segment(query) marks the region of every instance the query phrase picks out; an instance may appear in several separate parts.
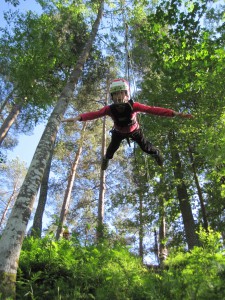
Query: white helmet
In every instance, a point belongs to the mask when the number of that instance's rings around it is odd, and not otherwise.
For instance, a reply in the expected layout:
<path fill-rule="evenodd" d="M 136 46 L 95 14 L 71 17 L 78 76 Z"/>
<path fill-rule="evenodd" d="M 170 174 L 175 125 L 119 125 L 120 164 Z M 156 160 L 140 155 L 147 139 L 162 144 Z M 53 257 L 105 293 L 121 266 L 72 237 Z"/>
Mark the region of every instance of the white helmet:
<path fill-rule="evenodd" d="M 111 82 L 109 90 L 109 91 L 112 96 L 112 93 L 119 91 L 126 91 L 127 93 L 128 99 L 130 99 L 130 91 L 129 84 L 125 79 L 119 78 L 117 79 L 115 79 Z"/>

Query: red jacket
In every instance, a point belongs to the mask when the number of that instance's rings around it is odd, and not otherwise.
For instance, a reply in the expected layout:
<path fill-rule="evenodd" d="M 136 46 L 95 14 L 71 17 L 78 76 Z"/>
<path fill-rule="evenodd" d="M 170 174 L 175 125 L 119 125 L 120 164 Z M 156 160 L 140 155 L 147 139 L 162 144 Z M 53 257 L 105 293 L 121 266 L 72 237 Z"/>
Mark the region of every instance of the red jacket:
<path fill-rule="evenodd" d="M 117 126 L 114 122 L 114 126 L 116 130 L 122 133 L 130 133 L 139 128 L 139 124 L 138 124 L 136 116 L 138 112 L 144 113 L 161 116 L 172 117 L 174 116 L 174 112 L 173 110 L 159 107 L 149 106 L 142 104 L 138 102 L 134 102 L 133 105 L 133 111 L 131 114 L 131 119 L 136 120 L 135 124 L 129 126 L 123 127 L 121 127 Z M 85 121 L 92 120 L 108 115 L 109 116 L 113 119 L 113 115 L 111 113 L 110 106 L 108 105 L 97 111 L 80 114 L 81 118 L 81 121 Z"/>

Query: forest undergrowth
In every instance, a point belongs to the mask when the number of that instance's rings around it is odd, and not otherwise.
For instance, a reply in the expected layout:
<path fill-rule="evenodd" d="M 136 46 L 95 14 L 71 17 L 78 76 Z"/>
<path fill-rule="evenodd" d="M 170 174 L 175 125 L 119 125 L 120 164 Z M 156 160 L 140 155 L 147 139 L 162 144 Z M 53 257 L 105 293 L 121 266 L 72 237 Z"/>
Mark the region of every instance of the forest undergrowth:
<path fill-rule="evenodd" d="M 97 245 L 81 246 L 77 238 L 71 236 L 70 240 L 63 239 L 56 241 L 51 235 L 40 238 L 27 237 L 24 241 L 19 263 L 19 269 L 17 277 L 17 299 L 48 300 L 78 300 L 82 299 L 89 300 L 93 299 L 100 300 L 161 300 L 172 299 L 177 300 L 203 299 L 218 300 L 225 299 L 225 252 L 221 243 L 219 234 L 211 232 L 210 233 L 200 232 L 202 246 L 189 251 L 178 249 L 171 251 L 162 268 L 155 268 L 143 265 L 140 258 L 130 253 L 128 247 L 109 240 L 105 240 Z"/>

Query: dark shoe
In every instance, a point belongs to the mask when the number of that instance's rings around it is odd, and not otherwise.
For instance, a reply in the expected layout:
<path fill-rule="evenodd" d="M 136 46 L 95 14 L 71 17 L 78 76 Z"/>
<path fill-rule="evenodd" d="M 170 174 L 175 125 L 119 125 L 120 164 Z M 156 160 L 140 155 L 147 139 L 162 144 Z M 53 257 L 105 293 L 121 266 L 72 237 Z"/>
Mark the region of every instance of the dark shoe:
<path fill-rule="evenodd" d="M 109 161 L 110 160 L 105 157 L 103 157 L 101 166 L 101 170 L 106 170 L 108 166 L 109 162 Z"/>
<path fill-rule="evenodd" d="M 162 167 L 163 165 L 163 159 L 162 155 L 161 155 L 159 150 L 156 150 L 156 153 L 152 154 L 151 154 L 154 158 L 159 166 Z"/>

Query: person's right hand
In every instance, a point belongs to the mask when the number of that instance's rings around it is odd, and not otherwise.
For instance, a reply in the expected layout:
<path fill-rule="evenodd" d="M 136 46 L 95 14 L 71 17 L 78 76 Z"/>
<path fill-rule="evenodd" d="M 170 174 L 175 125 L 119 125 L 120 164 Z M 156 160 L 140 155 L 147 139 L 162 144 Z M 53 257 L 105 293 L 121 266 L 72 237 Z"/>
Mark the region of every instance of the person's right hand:
<path fill-rule="evenodd" d="M 180 112 L 174 112 L 174 116 L 178 117 L 185 118 L 193 119 L 195 117 L 191 114 L 188 114 Z"/>

